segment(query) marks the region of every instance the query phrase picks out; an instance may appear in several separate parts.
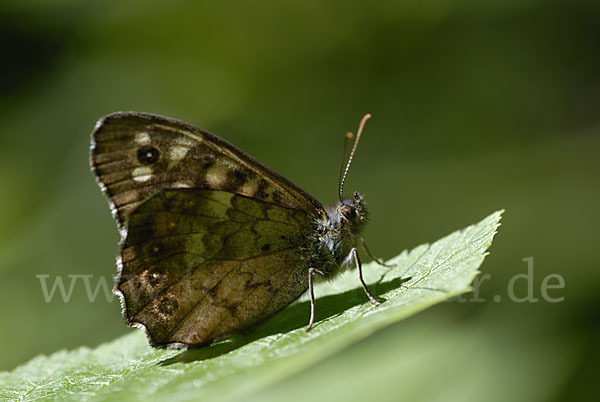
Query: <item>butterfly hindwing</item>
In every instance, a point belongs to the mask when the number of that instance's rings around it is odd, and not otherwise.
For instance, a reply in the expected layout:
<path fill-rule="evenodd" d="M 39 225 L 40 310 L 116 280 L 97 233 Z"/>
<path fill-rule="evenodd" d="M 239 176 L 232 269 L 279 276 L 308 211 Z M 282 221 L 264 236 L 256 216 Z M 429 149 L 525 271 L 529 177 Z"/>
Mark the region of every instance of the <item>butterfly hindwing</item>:
<path fill-rule="evenodd" d="M 320 203 L 289 181 L 227 142 L 208 132 L 179 121 L 156 115 L 134 112 L 117 112 L 102 118 L 97 124 L 92 135 L 91 164 L 99 183 L 109 200 L 113 214 L 121 231 L 125 229 L 127 218 L 143 200 L 160 190 L 176 188 L 202 188 L 214 190 L 223 190 L 257 199 L 288 208 L 310 211 L 323 211 Z"/>
<path fill-rule="evenodd" d="M 146 329 L 152 343 L 158 347 L 170 344 L 201 345 L 256 324 L 286 306 L 302 294 L 307 288 L 306 262 L 311 230 L 311 216 L 306 211 L 283 207 L 260 200 L 228 192 L 200 189 L 173 189 L 161 191 L 145 201 L 130 214 L 126 237 L 122 243 L 120 257 L 121 273 L 115 288 L 123 295 L 125 317 L 131 325 L 142 324 Z"/>

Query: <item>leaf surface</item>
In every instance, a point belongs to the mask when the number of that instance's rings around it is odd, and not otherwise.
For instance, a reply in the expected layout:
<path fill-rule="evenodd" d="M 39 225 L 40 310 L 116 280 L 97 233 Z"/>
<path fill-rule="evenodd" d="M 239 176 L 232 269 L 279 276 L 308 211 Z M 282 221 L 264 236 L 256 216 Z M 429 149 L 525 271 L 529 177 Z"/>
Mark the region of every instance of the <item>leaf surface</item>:
<path fill-rule="evenodd" d="M 316 324 L 311 332 L 305 333 L 309 312 L 309 304 L 306 296 L 250 333 L 207 347 L 187 351 L 154 349 L 149 346 L 142 332 L 138 330 L 94 349 L 83 347 L 70 351 L 60 351 L 49 356 L 39 356 L 10 372 L 0 373 L 0 397 L 9 400 L 91 400 L 95 401 L 152 400 L 237 400 L 280 381 L 367 337 L 373 332 L 412 315 L 428 307 L 467 292 L 484 258 L 499 225 L 502 211 L 498 211 L 476 224 L 451 234 L 430 245 L 425 244 L 404 252 L 389 261 L 395 267 L 387 268 L 372 263 L 363 265 L 364 275 L 372 293 L 383 303 L 377 307 L 370 303 L 359 284 L 355 270 L 347 271 L 333 281 L 319 283 L 316 288 Z"/>

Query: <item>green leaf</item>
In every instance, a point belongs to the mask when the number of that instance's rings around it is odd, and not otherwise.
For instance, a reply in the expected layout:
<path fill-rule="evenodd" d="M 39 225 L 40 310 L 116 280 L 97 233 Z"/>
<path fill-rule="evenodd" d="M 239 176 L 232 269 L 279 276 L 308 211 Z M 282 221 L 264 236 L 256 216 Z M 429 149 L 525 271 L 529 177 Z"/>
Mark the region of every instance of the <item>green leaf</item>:
<path fill-rule="evenodd" d="M 346 272 L 334 281 L 320 283 L 316 289 L 316 325 L 310 333 L 305 332 L 309 309 L 307 299 L 303 298 L 249 334 L 203 348 L 188 351 L 160 350 L 149 347 L 143 333 L 138 330 L 95 349 L 84 347 L 71 351 L 61 351 L 48 356 L 39 356 L 10 372 L 0 373 L 0 398 L 20 400 L 37 400 L 42 399 L 115 401 L 156 399 L 183 400 L 210 399 L 229 400 L 240 399 L 282 380 L 367 337 L 371 333 L 433 305 L 468 291 L 497 230 L 502 212 L 497 211 L 477 224 L 453 233 L 430 245 L 422 245 L 409 252 L 405 251 L 390 261 L 396 267 L 387 268 L 371 263 L 362 267 L 371 292 L 383 302 L 380 306 L 373 306 L 365 296 L 354 271 Z"/>

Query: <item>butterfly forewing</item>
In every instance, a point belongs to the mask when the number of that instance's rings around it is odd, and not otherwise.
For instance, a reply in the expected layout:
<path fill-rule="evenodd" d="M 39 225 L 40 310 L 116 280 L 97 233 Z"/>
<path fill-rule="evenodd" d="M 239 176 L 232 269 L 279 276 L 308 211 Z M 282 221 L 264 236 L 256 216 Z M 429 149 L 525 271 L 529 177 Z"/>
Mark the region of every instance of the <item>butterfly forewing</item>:
<path fill-rule="evenodd" d="M 179 121 L 155 115 L 133 112 L 120 112 L 106 116 L 98 122 L 92 136 L 91 162 L 98 181 L 110 202 L 114 217 L 120 229 L 125 229 L 126 217 L 146 198 L 160 190 L 174 188 L 202 188 L 226 191 L 258 199 L 281 206 L 308 211 L 322 211 L 321 204 L 305 192 L 286 179 L 227 142 L 203 130 Z"/>

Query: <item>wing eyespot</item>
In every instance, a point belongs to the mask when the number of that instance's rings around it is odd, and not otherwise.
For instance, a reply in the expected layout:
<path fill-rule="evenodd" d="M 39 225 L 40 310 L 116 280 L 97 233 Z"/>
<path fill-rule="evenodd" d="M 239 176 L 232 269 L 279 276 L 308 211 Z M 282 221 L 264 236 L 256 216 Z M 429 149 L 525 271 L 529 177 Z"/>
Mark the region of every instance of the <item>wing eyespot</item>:
<path fill-rule="evenodd" d="M 137 158 L 139 162 L 145 165 L 150 165 L 155 163 L 160 157 L 160 153 L 158 149 L 152 146 L 146 145 L 141 147 L 137 151 Z"/>

